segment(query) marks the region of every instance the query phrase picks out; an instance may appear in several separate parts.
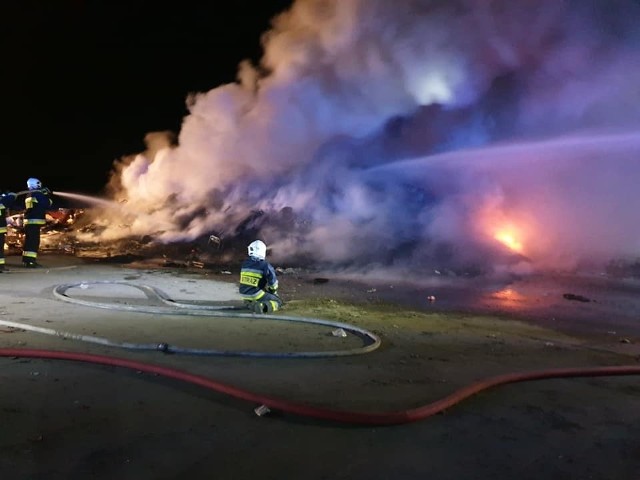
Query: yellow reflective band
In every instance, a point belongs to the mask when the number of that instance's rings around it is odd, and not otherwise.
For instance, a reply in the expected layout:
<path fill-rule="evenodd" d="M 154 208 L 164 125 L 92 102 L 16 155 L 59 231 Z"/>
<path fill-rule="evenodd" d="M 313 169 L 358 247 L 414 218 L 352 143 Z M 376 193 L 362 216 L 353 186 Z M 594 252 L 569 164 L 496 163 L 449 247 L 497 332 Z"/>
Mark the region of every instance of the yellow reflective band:
<path fill-rule="evenodd" d="M 240 277 L 240 283 L 244 285 L 252 286 L 253 287 L 257 287 L 260 281 L 261 277 L 258 277 L 253 274 L 249 273 L 243 272 Z"/>
<path fill-rule="evenodd" d="M 7 227 L 0 227 L 0 234 L 5 233 L 7 233 Z"/>
<path fill-rule="evenodd" d="M 25 251 L 22 254 L 23 257 L 37 258 L 37 252 Z"/>
<path fill-rule="evenodd" d="M 245 300 L 253 301 L 258 300 L 264 296 L 265 294 L 264 290 L 259 290 L 258 292 L 253 295 L 245 294 L 241 294 L 241 297 Z"/>
<path fill-rule="evenodd" d="M 44 225 L 46 222 L 46 220 L 42 219 L 24 219 L 24 224 L 27 225 Z"/>
<path fill-rule="evenodd" d="M 241 275 L 253 276 L 258 278 L 262 278 L 262 274 L 263 273 L 254 271 L 246 270 L 242 270 L 241 273 Z"/>

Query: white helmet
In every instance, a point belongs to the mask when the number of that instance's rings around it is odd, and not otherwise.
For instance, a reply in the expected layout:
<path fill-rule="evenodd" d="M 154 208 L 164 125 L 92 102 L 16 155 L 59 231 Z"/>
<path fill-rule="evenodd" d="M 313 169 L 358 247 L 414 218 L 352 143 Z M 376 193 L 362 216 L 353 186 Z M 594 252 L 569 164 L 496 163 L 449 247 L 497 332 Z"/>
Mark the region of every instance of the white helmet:
<path fill-rule="evenodd" d="M 31 190 L 36 190 L 42 188 L 42 185 L 39 179 L 35 178 L 29 178 L 27 181 L 27 187 Z"/>
<path fill-rule="evenodd" d="M 266 256 L 266 247 L 265 243 L 260 240 L 257 240 L 248 245 L 248 252 L 249 256 L 258 258 L 259 259 L 264 260 Z"/>

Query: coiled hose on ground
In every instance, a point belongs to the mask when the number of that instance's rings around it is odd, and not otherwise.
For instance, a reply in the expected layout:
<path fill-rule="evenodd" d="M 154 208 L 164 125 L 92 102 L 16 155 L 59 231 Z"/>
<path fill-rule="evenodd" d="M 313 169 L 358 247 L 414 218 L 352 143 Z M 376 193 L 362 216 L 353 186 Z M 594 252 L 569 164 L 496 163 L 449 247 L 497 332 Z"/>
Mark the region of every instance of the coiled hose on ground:
<path fill-rule="evenodd" d="M 144 343 L 120 342 L 105 338 L 89 335 L 79 334 L 16 322 L 0 320 L 0 325 L 64 338 L 131 350 L 160 351 L 164 353 L 209 356 L 233 356 L 271 358 L 310 358 L 333 357 L 357 355 L 371 352 L 381 345 L 380 338 L 372 332 L 350 324 L 307 317 L 298 317 L 273 314 L 266 316 L 250 313 L 244 308 L 239 307 L 202 304 L 183 303 L 170 299 L 166 293 L 152 286 L 116 281 L 92 281 L 86 282 L 57 285 L 52 292 L 57 299 L 74 304 L 111 310 L 168 315 L 179 315 L 255 319 L 263 318 L 269 321 L 279 321 L 311 324 L 343 330 L 363 340 L 363 345 L 357 348 L 325 351 L 284 352 L 239 351 L 208 349 L 199 349 L 176 346 L 163 341 Z M 149 301 L 160 305 L 131 305 L 91 301 L 67 295 L 69 289 L 77 287 L 86 288 L 90 285 L 117 285 L 135 288 L 143 292 Z"/>

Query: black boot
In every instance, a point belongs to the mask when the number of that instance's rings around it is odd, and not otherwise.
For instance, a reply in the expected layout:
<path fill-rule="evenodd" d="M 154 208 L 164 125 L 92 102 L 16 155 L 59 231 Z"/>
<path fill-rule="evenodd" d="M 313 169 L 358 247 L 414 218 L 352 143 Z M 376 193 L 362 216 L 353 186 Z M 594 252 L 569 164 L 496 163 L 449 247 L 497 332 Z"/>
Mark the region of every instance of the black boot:
<path fill-rule="evenodd" d="M 262 302 L 256 301 L 254 305 L 252 306 L 254 307 L 253 309 L 254 313 L 259 314 L 264 314 L 266 305 L 265 306 Z"/>
<path fill-rule="evenodd" d="M 23 262 L 23 266 L 26 268 L 34 269 L 38 268 L 42 268 L 44 267 L 40 264 L 34 261 L 30 261 L 26 262 Z"/>

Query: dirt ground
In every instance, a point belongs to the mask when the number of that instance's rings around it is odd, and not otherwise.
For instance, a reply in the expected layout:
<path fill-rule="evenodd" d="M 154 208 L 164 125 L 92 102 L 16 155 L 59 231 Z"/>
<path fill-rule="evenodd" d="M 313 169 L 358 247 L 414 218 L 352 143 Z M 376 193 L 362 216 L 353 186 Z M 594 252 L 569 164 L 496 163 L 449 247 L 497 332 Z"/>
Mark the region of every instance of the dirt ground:
<path fill-rule="evenodd" d="M 69 256 L 43 255 L 41 270 L 23 270 L 16 256 L 8 257 L 9 272 L 0 275 L 0 349 L 37 349 L 94 354 L 178 369 L 264 396 L 280 398 L 297 405 L 365 413 L 399 412 L 430 404 L 472 383 L 501 374 L 565 368 L 640 366 L 640 284 L 635 280 L 601 275 L 528 277 L 497 280 L 435 278 L 417 287 L 398 282 L 284 271 L 279 275 L 285 315 L 341 322 L 377 334 L 382 344 L 371 352 L 312 358 L 300 357 L 300 352 L 359 351 L 363 340 L 352 334 L 335 337 L 332 326 L 274 320 L 267 317 L 229 318 L 175 313 L 139 312 L 157 303 L 129 285 L 149 285 L 164 292 L 173 300 L 194 305 L 240 305 L 236 292 L 237 269 L 164 268 L 155 263 L 107 264 Z M 552 379 L 510 384 L 483 391 L 436 414 L 403 424 L 384 426 L 325 420 L 275 409 L 260 417 L 253 410 L 261 404 L 183 381 L 116 366 L 65 360 L 37 359 L 17 354 L 0 358 L 0 419 L 0 473 L 2 479 L 331 479 L 640 479 L 640 388 L 637 375 Z M 175 354 L 122 347 L 127 345 L 173 345 L 228 354 L 212 355 Z M 67 284 L 69 298 L 86 304 L 63 301 L 53 288 Z M 266 352 L 269 356 L 236 355 L 232 352 Z M 109 339 L 103 345 L 86 339 Z"/>

